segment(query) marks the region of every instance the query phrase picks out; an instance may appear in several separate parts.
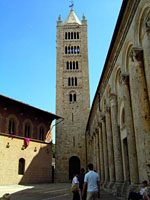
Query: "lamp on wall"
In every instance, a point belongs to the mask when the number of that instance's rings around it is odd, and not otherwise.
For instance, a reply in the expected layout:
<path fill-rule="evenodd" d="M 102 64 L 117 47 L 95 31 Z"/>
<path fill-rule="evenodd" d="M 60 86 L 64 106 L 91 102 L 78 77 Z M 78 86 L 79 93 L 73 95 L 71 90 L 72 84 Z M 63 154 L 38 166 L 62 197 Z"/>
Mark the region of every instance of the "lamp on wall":
<path fill-rule="evenodd" d="M 24 150 L 25 148 L 25 146 L 23 144 L 21 149 Z"/>
<path fill-rule="evenodd" d="M 9 148 L 10 146 L 9 141 L 6 146 L 6 148 Z"/>
<path fill-rule="evenodd" d="M 34 152 L 38 151 L 37 150 L 36 146 L 34 149 Z"/>

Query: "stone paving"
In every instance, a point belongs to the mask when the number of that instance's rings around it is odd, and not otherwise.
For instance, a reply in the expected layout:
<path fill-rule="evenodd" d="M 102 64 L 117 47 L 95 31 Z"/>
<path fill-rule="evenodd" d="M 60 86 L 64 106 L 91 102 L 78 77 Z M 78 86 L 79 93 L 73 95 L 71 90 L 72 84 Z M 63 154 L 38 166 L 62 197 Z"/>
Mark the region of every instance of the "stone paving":
<path fill-rule="evenodd" d="M 2 197 L 2 195 L 6 193 L 10 193 L 12 195 L 11 200 L 53 200 L 51 199 L 60 200 L 71 200 L 72 198 L 72 193 L 70 192 L 71 184 L 65 183 L 54 183 L 52 184 L 45 184 L 27 185 L 14 185 L 0 186 L 0 197 Z M 106 192 L 102 190 L 101 193 L 101 200 L 117 200 L 119 199 Z"/>

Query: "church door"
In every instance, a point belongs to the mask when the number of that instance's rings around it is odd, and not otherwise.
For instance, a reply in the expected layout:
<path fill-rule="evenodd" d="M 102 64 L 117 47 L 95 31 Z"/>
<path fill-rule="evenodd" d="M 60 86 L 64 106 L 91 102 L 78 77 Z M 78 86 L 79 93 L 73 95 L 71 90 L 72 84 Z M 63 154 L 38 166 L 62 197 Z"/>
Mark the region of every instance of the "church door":
<path fill-rule="evenodd" d="M 74 156 L 72 156 L 69 160 L 69 179 L 71 179 L 72 180 L 74 172 L 75 172 L 79 173 L 80 171 L 80 159 L 78 157 Z"/>

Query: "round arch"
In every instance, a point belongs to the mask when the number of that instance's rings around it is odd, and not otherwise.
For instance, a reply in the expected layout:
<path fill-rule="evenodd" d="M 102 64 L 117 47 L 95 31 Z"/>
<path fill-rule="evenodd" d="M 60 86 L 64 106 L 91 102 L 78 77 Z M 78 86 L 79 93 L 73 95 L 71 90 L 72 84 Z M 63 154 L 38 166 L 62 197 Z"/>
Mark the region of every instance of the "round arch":
<path fill-rule="evenodd" d="M 72 156 L 69 160 L 69 179 L 72 179 L 73 177 L 74 172 L 75 172 L 79 173 L 80 171 L 80 159 L 76 156 Z"/>

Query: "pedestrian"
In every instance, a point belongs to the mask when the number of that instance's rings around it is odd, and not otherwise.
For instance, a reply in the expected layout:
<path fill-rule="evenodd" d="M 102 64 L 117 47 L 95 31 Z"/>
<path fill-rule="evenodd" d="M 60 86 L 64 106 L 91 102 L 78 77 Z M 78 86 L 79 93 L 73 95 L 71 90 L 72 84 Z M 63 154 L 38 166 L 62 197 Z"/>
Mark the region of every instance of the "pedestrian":
<path fill-rule="evenodd" d="M 2 200 L 10 200 L 11 195 L 8 193 L 7 193 L 2 196 Z"/>
<path fill-rule="evenodd" d="M 84 183 L 83 185 L 82 196 L 84 195 L 86 187 L 87 185 L 87 200 L 98 200 L 96 199 L 100 198 L 100 178 L 98 174 L 99 173 L 96 173 L 93 169 L 93 164 L 89 163 L 91 164 L 88 164 L 88 173 L 85 174 Z"/>
<path fill-rule="evenodd" d="M 148 183 L 146 180 L 142 182 L 142 186 L 141 186 L 140 190 L 139 190 L 135 192 L 133 192 L 133 191 L 129 193 L 128 198 L 128 200 L 138 200 L 143 199 L 143 195 L 148 185 Z"/>
<path fill-rule="evenodd" d="M 74 175 L 72 182 L 72 188 L 73 196 L 73 200 L 80 200 L 79 187 L 78 174 L 79 173 L 75 172 Z"/>
<path fill-rule="evenodd" d="M 79 187 L 82 195 L 83 185 L 84 183 L 85 172 L 84 168 L 82 168 L 79 174 Z M 83 196 L 82 196 L 82 200 L 86 200 L 86 191 L 85 191 Z"/>

